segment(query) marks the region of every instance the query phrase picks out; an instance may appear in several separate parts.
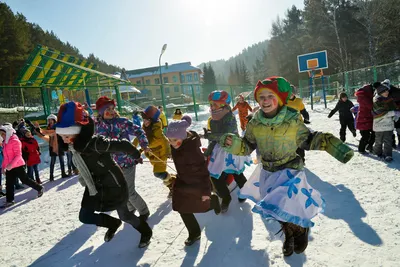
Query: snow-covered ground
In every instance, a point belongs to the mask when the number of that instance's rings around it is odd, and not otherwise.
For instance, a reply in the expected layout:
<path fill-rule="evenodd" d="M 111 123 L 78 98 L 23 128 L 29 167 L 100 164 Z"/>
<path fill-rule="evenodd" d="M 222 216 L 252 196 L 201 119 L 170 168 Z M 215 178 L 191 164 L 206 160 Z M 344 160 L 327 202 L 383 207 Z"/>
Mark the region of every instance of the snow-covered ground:
<path fill-rule="evenodd" d="M 310 243 L 305 253 L 284 258 L 281 251 L 283 237 L 275 234 L 280 228 L 278 223 L 265 221 L 250 211 L 253 205 L 250 201 L 240 204 L 234 199 L 227 214 L 217 216 L 212 212 L 196 215 L 202 228 L 201 242 L 186 248 L 183 243 L 187 236 L 187 232 L 178 214 L 171 209 L 171 202 L 167 198 L 167 190 L 157 178 L 153 177 L 151 167 L 149 163 L 138 166 L 136 182 L 138 191 L 147 202 L 151 211 L 149 222 L 154 232 L 152 242 L 147 249 L 138 249 L 139 234 L 128 225 L 124 224 L 110 243 L 104 243 L 103 239 L 106 229 L 80 223 L 78 219 L 81 198 L 84 190 L 77 182 L 77 178 L 61 179 L 59 169 L 54 182 L 48 183 L 49 170 L 46 164 L 42 164 L 41 177 L 47 190 L 42 198 L 36 199 L 36 192 L 30 189 L 19 190 L 16 197 L 17 204 L 0 214 L 1 243 L 0 248 L 0 266 L 157 266 L 161 267 L 190 266 L 312 266 L 399 266 L 400 210 L 399 192 L 400 188 L 400 158 L 399 151 L 394 151 L 394 162 L 387 164 L 371 156 L 362 156 L 356 152 L 354 158 L 347 164 L 342 164 L 324 152 L 313 151 L 306 153 L 306 168 L 310 184 L 322 193 L 327 203 L 325 213 L 317 216 L 309 237 Z M 325 110 L 322 105 L 316 105 L 314 111 L 310 111 L 313 130 L 330 132 L 338 136 L 339 128 L 338 114 L 328 120 L 329 110 Z M 360 136 L 353 138 L 348 131 L 348 143 L 355 151 Z M 199 131 L 205 126 L 207 117 L 205 112 L 201 117 L 202 123 L 194 122 L 194 128 Z M 246 170 L 246 175 L 250 175 L 255 166 Z"/>

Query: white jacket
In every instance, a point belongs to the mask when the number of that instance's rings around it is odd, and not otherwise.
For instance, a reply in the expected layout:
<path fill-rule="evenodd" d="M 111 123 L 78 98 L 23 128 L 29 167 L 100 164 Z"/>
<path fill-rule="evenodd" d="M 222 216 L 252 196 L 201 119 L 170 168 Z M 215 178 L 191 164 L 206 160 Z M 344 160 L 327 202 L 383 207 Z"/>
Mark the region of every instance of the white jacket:
<path fill-rule="evenodd" d="M 381 117 L 375 118 L 373 120 L 373 131 L 377 132 L 392 131 L 394 130 L 394 119 L 395 113 L 394 111 L 390 111 Z"/>

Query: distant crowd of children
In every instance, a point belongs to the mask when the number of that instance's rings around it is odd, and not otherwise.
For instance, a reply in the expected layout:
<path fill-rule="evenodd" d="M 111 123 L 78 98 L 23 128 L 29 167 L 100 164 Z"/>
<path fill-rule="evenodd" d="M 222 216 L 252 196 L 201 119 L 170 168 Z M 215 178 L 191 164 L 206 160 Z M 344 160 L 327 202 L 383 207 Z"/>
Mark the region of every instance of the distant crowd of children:
<path fill-rule="evenodd" d="M 372 150 L 387 161 L 392 160 L 392 135 L 396 120 L 399 116 L 399 90 L 391 85 L 389 81 L 367 85 L 355 93 L 359 105 L 355 107 L 346 94 L 341 93 L 337 104 L 328 117 L 339 111 L 340 139 L 331 134 L 311 130 L 305 125 L 310 123 L 309 115 L 301 99 L 296 97 L 294 86 L 281 77 L 270 77 L 257 83 L 253 95 L 259 107 L 252 109 L 241 94 L 237 104 L 231 109 L 231 97 L 226 91 L 214 91 L 209 94 L 210 118 L 203 134 L 188 130 L 192 122 L 191 117 L 176 109 L 172 121 L 168 122 L 162 108 L 151 105 L 141 111 L 136 109 L 131 120 L 120 116 L 114 100 L 104 96 L 96 101 L 97 118 L 88 112 L 88 107 L 77 102 L 70 102 L 61 106 L 57 116 L 49 115 L 47 129 L 40 129 L 39 125 L 28 122 L 17 123 L 14 128 L 7 124 L 0 126 L 0 141 L 3 145 L 2 172 L 6 174 L 6 208 L 14 203 L 14 187 L 18 178 L 25 184 L 37 190 L 39 198 L 44 192 L 39 175 L 40 149 L 31 131 L 48 142 L 51 159 L 49 181 L 54 180 L 54 164 L 59 157 L 62 178 L 79 173 L 79 181 L 85 188 L 79 215 L 80 222 L 108 228 L 103 240 L 110 242 L 123 222 L 130 223 L 140 234 L 139 248 L 149 245 L 153 233 L 147 221 L 151 213 L 146 202 L 137 191 L 135 185 L 137 165 L 143 162 L 142 152 L 153 166 L 153 175 L 161 180 L 168 187 L 173 209 L 179 213 L 189 233 L 184 245 L 191 245 L 201 238 L 201 229 L 194 214 L 213 210 L 215 214 L 226 213 L 232 200 L 227 184 L 227 178 L 232 176 L 239 188 L 238 200 L 240 204 L 248 199 L 255 202 L 254 212 L 261 214 L 263 218 L 277 220 L 281 225 L 285 238 L 282 249 L 283 255 L 290 256 L 293 252 L 301 253 L 307 248 L 309 228 L 313 226 L 312 218 L 322 211 L 325 204 L 321 194 L 308 183 L 305 170 L 305 150 L 324 150 L 340 162 L 347 163 L 355 153 L 345 144 L 347 127 L 355 137 L 357 128 L 361 135 L 359 147 L 361 153 Z M 258 160 L 257 173 L 248 180 L 243 174 L 246 166 L 252 164 L 251 153 L 257 152 Z M 208 147 L 203 154 L 200 141 L 202 137 L 208 140 Z M 234 113 L 238 109 L 241 134 Z M 106 213 L 114 210 L 118 212 L 118 219 Z M 64 153 L 68 154 L 67 173 L 64 164 Z M 172 158 L 175 167 L 168 166 L 167 158 Z M 352 112 L 357 114 L 355 122 Z"/>

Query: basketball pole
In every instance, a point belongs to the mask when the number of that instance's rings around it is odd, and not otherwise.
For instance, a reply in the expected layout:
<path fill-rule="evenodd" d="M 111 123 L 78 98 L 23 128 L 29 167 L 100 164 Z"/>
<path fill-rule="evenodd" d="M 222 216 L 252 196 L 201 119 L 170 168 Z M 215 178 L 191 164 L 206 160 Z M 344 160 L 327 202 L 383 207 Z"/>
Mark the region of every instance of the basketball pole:
<path fill-rule="evenodd" d="M 313 70 L 309 71 L 308 70 L 309 76 L 309 88 L 310 92 L 311 104 L 311 110 L 313 110 L 313 74 L 314 76 Z"/>

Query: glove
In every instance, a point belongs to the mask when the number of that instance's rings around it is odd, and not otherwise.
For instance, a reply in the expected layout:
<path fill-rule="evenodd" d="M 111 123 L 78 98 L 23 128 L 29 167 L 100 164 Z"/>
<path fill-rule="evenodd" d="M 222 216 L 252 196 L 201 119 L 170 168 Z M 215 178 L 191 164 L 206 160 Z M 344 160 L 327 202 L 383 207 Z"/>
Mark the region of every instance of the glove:
<path fill-rule="evenodd" d="M 310 124 L 310 121 L 306 120 L 304 120 L 305 125 L 306 124 Z"/>
<path fill-rule="evenodd" d="M 395 113 L 394 117 L 394 121 L 397 122 L 399 120 L 400 116 L 400 111 L 396 111 L 393 113 Z"/>
<path fill-rule="evenodd" d="M 141 157 L 137 159 L 134 159 L 134 161 L 135 165 L 139 164 L 143 164 L 143 160 Z"/>

